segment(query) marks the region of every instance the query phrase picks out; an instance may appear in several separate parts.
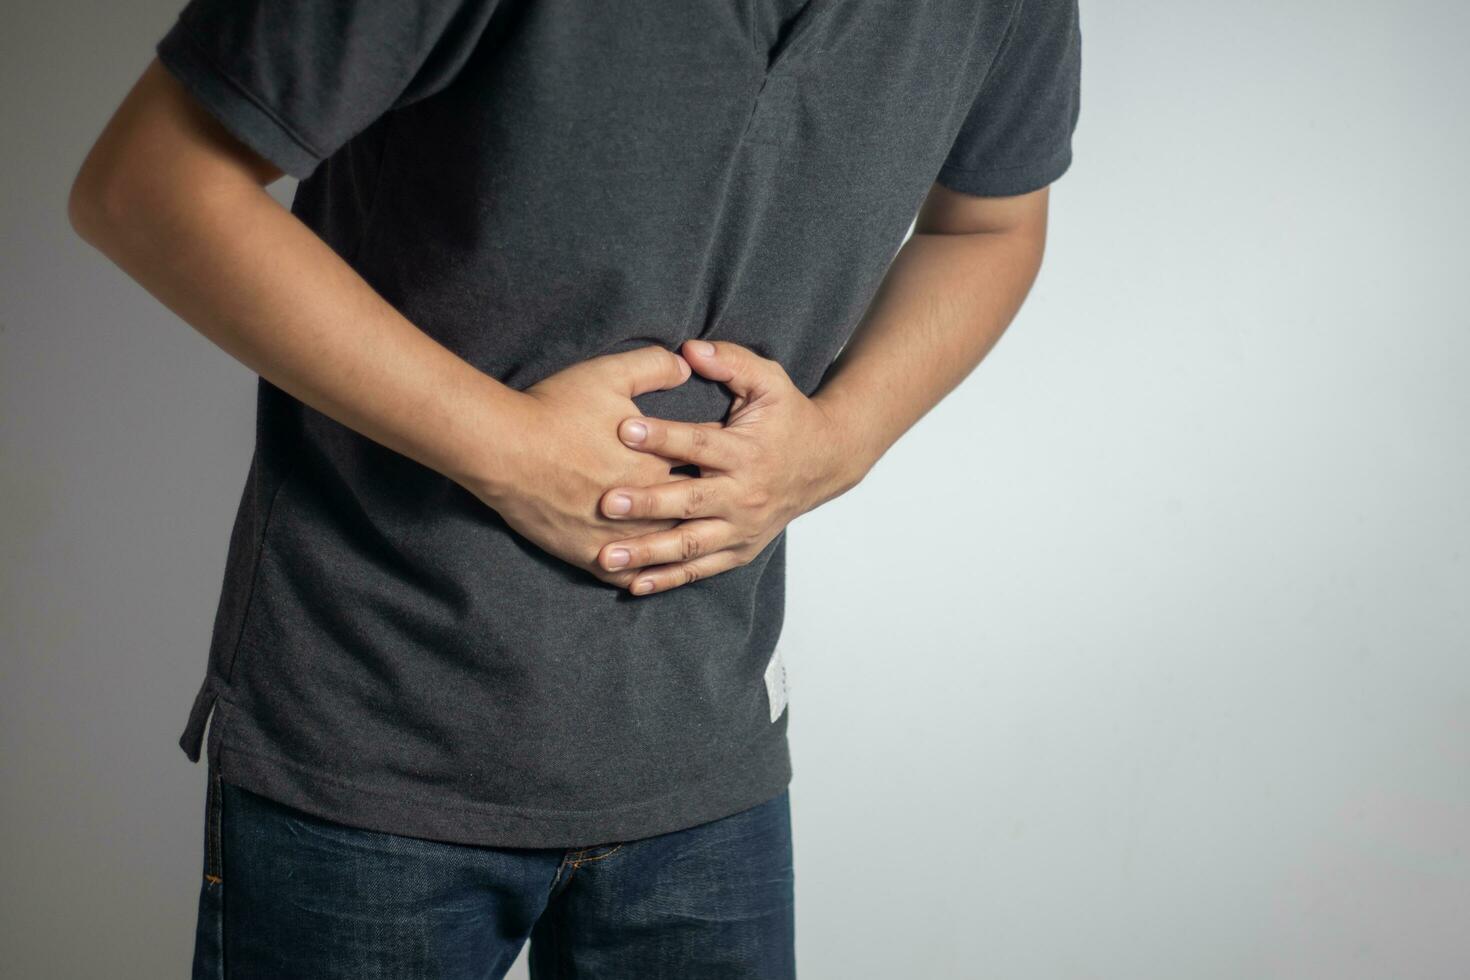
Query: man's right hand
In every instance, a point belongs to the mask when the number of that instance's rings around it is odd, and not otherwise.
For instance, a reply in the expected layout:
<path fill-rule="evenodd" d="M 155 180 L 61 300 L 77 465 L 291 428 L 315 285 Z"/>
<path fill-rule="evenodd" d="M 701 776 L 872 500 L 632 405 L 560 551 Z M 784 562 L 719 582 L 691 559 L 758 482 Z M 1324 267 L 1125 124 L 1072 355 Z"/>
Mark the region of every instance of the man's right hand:
<path fill-rule="evenodd" d="M 231 133 L 154 58 L 83 161 L 67 203 L 72 227 L 168 307 L 248 368 L 304 403 L 380 444 L 455 480 L 499 511 L 513 528 L 547 551 L 613 584 L 627 585 L 632 572 L 598 572 L 597 550 L 615 537 L 638 532 L 628 523 L 599 517 L 598 500 L 608 486 L 666 483 L 676 462 L 629 449 L 618 438 L 618 424 L 626 415 L 641 415 L 632 395 L 681 385 L 691 373 L 682 356 L 658 346 L 589 359 L 518 392 L 478 369 L 409 322 L 310 228 L 263 189 L 282 172 Z M 674 521 L 649 520 L 639 526 L 660 531 Z"/>
<path fill-rule="evenodd" d="M 607 571 L 596 561 L 600 551 L 609 541 L 634 534 L 664 530 L 680 522 L 670 519 L 619 521 L 601 516 L 599 502 L 607 487 L 617 485 L 652 486 L 682 477 L 670 471 L 683 462 L 630 449 L 618 437 L 618 425 L 626 416 L 642 414 L 632 397 L 646 392 L 677 387 L 689 379 L 692 369 L 680 355 L 660 346 L 653 345 L 621 353 L 598 356 L 570 366 L 525 389 L 513 419 L 518 432 L 500 444 L 485 465 L 496 469 L 468 482 L 473 493 L 498 512 L 511 528 L 547 552 L 620 588 L 629 585 L 637 569 Z"/>

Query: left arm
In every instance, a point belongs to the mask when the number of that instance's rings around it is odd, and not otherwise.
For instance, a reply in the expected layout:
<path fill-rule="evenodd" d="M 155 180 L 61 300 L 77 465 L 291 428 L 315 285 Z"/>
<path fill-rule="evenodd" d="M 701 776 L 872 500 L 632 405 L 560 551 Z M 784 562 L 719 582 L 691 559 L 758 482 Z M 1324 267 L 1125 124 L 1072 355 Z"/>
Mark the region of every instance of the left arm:
<path fill-rule="evenodd" d="M 855 485 L 896 440 L 965 379 L 993 348 L 1020 309 L 1041 267 L 1046 235 L 1049 188 L 1005 199 L 965 195 L 935 184 L 918 216 L 914 233 L 896 257 L 865 320 L 827 374 L 814 400 L 832 416 L 848 436 L 851 484 Z"/>
<path fill-rule="evenodd" d="M 1010 197 L 978 197 L 934 184 L 919 214 L 914 234 L 897 255 L 857 330 L 811 399 L 798 390 L 778 363 L 729 342 L 687 341 L 681 352 L 699 375 L 727 384 L 736 397 L 729 417 L 722 423 L 683 423 L 643 418 L 625 420 L 618 431 L 627 445 L 700 465 L 703 476 L 645 488 L 615 487 L 602 497 L 603 512 L 613 518 L 682 518 L 672 529 L 607 544 L 597 559 L 606 569 L 642 568 L 629 587 L 636 595 L 664 591 L 740 566 L 754 558 L 791 520 L 854 487 L 893 443 L 970 374 L 993 347 L 1020 308 L 1041 266 L 1047 220 L 1048 188 Z"/>

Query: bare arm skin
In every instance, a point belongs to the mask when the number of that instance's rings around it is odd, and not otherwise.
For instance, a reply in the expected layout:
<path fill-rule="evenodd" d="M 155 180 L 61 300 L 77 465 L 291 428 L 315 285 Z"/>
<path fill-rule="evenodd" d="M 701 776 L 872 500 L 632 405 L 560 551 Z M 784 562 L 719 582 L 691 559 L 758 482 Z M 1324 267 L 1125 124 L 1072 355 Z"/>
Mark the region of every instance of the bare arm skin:
<path fill-rule="evenodd" d="M 855 487 L 888 448 L 976 368 L 1010 324 L 1036 279 L 1044 252 L 1049 189 L 1013 197 L 983 198 L 961 194 L 935 184 L 920 211 L 913 236 L 900 250 L 858 329 L 811 399 L 794 386 L 779 364 L 738 345 L 716 341 L 712 354 L 701 353 L 701 342 L 687 342 L 682 352 L 697 374 L 730 385 L 737 398 L 723 428 L 640 418 L 624 420 L 618 431 L 628 445 L 700 465 L 701 479 L 646 488 L 614 486 L 602 498 L 603 513 L 620 519 L 685 518 L 669 531 L 626 536 L 605 546 L 599 557 L 605 568 L 640 568 L 630 591 L 642 595 L 674 588 L 749 562 L 794 518 Z"/>
<path fill-rule="evenodd" d="M 855 484 L 897 439 L 968 376 L 994 347 L 1019 310 L 1040 269 L 1045 246 L 1049 188 L 1011 198 L 983 198 L 961 194 L 935 184 L 918 216 L 914 234 L 898 254 L 865 320 L 826 377 L 816 398 L 852 440 L 849 459 L 853 466 L 841 483 Z"/>
<path fill-rule="evenodd" d="M 589 360 L 518 392 L 478 370 L 407 321 L 326 244 L 264 190 L 282 172 L 226 132 L 155 59 L 150 63 L 91 149 L 73 184 L 67 209 L 74 229 L 190 325 L 262 377 L 324 414 L 462 484 L 543 549 L 615 585 L 627 585 L 632 573 L 610 574 L 594 562 L 602 544 L 627 530 L 596 512 L 599 495 L 611 483 L 653 484 L 670 480 L 670 461 L 623 447 L 614 434 L 621 418 L 639 414 L 632 395 L 684 383 L 691 370 L 680 356 L 657 346 Z M 672 519 L 643 522 L 647 532 L 672 527 Z"/>

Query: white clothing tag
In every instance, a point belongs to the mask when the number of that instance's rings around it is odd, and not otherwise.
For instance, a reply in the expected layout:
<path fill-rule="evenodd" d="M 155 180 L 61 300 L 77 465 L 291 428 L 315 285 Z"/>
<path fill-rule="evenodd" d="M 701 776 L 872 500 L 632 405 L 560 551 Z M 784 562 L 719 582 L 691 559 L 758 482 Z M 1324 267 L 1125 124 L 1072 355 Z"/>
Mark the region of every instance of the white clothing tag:
<path fill-rule="evenodd" d="M 774 650 L 764 674 L 764 678 L 770 711 L 770 719 L 773 724 L 786 707 L 788 698 L 788 680 L 781 649 L 779 645 Z"/>

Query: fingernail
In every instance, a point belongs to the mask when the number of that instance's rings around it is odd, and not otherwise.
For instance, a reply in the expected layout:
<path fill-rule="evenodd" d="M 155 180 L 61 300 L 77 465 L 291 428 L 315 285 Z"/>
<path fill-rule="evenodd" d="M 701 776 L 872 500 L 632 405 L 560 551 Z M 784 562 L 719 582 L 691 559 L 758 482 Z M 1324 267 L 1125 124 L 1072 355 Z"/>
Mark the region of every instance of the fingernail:
<path fill-rule="evenodd" d="M 611 550 L 608 554 L 608 568 L 613 569 L 620 568 L 628 564 L 630 557 L 629 551 L 620 548 Z"/>
<path fill-rule="evenodd" d="M 643 580 L 635 584 L 632 589 L 634 594 L 646 594 L 653 589 L 654 583 L 650 580 Z"/>
<path fill-rule="evenodd" d="M 625 495 L 619 494 L 613 496 L 608 503 L 607 510 L 609 514 L 620 515 L 630 513 L 632 506 L 632 502 L 631 498 Z"/>
<path fill-rule="evenodd" d="M 695 353 L 705 356 L 712 356 L 716 353 L 716 349 L 713 344 L 703 341 L 694 341 L 692 346 Z"/>
<path fill-rule="evenodd" d="M 640 443 L 645 440 L 647 433 L 647 426 L 643 423 L 635 421 L 626 424 L 624 428 L 624 437 L 625 441 L 633 443 Z"/>

